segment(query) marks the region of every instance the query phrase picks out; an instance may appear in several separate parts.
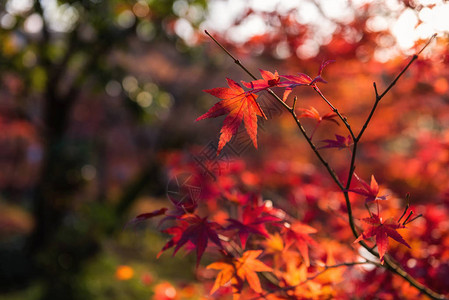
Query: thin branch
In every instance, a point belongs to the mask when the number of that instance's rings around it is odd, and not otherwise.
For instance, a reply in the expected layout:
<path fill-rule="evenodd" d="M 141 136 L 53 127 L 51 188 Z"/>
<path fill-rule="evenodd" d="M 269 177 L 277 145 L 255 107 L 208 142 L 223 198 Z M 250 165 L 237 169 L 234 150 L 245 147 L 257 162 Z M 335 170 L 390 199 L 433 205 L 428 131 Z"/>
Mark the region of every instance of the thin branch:
<path fill-rule="evenodd" d="M 408 215 L 405 220 L 404 219 L 403 225 L 405 225 L 409 219 L 413 214 L 415 212 L 411 211 L 410 211 Z"/>
<path fill-rule="evenodd" d="M 387 268 L 394 273 L 400 276 L 408 282 L 422 293 L 426 295 L 432 299 L 436 299 L 441 300 L 448 299 L 447 297 L 441 294 L 439 294 L 428 288 L 419 282 L 413 277 L 400 267 L 398 263 L 392 260 L 392 258 L 385 254 L 384 259 L 384 263 Z"/>
<path fill-rule="evenodd" d="M 424 215 L 420 214 L 416 216 L 412 219 L 407 222 L 404 222 L 403 225 L 406 225 L 412 222 L 421 217 L 424 217 L 422 216 Z"/>
<path fill-rule="evenodd" d="M 352 232 L 355 237 L 357 238 L 359 235 L 354 222 L 354 218 L 352 212 L 352 206 L 350 202 L 348 190 L 347 192 L 347 189 L 343 191 L 346 206 L 347 210 L 349 224 Z M 363 241 L 359 242 L 363 245 L 364 243 Z"/>
<path fill-rule="evenodd" d="M 297 96 L 295 96 L 293 100 L 293 103 L 291 109 L 294 111 L 296 107 L 297 100 Z"/>
<path fill-rule="evenodd" d="M 375 82 L 373 82 L 373 85 L 375 92 L 376 99 L 379 98 L 379 92 L 378 94 L 377 86 Z"/>
<path fill-rule="evenodd" d="M 434 34 L 422 48 L 417 54 L 413 55 L 408 63 L 395 78 L 381 94 L 379 95 L 376 84 L 375 83 L 373 84 L 375 91 L 375 102 L 371 111 L 356 139 L 354 142 L 358 142 L 362 136 L 366 129 L 377 107 L 378 103 L 391 89 L 408 69 L 412 64 L 431 42 L 436 38 L 436 34 Z"/>
<path fill-rule="evenodd" d="M 408 202 L 404 210 L 404 211 L 400 217 L 397 222 L 400 223 L 401 219 L 403 218 L 407 211 L 409 207 L 409 203 Z"/>
<path fill-rule="evenodd" d="M 284 292 L 295 289 L 296 288 L 310 281 L 315 279 L 323 274 L 328 271 L 332 269 L 343 267 L 350 267 L 358 265 L 368 264 L 372 264 L 377 266 L 381 266 L 381 265 L 377 263 L 372 261 L 366 260 L 367 261 L 357 262 L 351 262 L 341 263 L 333 265 L 325 265 L 323 270 L 320 271 L 311 276 L 308 277 L 304 280 L 297 284 L 289 286 L 283 287 L 279 287 L 278 289 L 264 293 L 261 297 L 265 297 L 271 294 L 273 294 L 279 292 Z M 254 298 L 250 300 L 257 299 L 259 298 Z"/>
<path fill-rule="evenodd" d="M 334 113 L 337 114 L 337 115 L 344 124 L 348 130 L 353 140 L 357 139 L 356 138 L 354 133 L 350 125 L 347 121 L 347 118 L 341 115 L 337 108 L 333 106 L 333 105 L 322 93 L 316 86 L 313 86 L 313 88 L 320 96 L 331 108 Z"/>
<path fill-rule="evenodd" d="M 342 183 L 339 179 L 336 173 L 329 164 L 322 156 L 313 142 L 308 136 L 304 128 L 298 118 L 296 114 L 295 110 L 291 109 L 289 111 L 301 132 L 302 134 L 317 157 L 327 170 L 330 175 L 335 183 L 336 183 L 341 190 L 345 189 Z M 278 100 L 283 102 L 281 99 Z"/>
<path fill-rule="evenodd" d="M 434 33 L 429 39 L 419 52 L 418 51 L 417 55 L 420 55 L 433 40 L 437 37 L 437 33 Z"/>
<path fill-rule="evenodd" d="M 206 35 L 207 35 L 225 52 L 229 57 L 233 59 L 234 63 L 236 64 L 249 75 L 252 79 L 257 80 L 257 77 L 254 75 L 242 64 L 240 60 L 235 57 L 219 42 L 206 30 L 205 31 Z M 290 111 L 291 107 L 288 105 L 277 96 L 271 89 L 267 89 L 267 92 L 283 105 L 286 109 Z"/>
<path fill-rule="evenodd" d="M 239 59 L 235 58 L 224 46 L 220 43 L 206 30 L 205 31 L 206 35 L 207 35 L 223 50 L 227 55 L 233 59 L 235 64 L 236 64 L 241 68 L 251 77 L 255 80 L 257 80 L 257 78 L 241 63 Z"/>

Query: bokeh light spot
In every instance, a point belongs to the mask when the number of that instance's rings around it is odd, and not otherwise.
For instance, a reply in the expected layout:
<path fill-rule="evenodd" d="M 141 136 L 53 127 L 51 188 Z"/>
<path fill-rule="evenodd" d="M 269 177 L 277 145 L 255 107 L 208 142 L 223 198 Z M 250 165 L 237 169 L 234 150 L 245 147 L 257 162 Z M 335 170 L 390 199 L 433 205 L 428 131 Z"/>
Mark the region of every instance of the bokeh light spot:
<path fill-rule="evenodd" d="M 108 82 L 105 87 L 105 90 L 108 95 L 112 97 L 116 97 L 120 95 L 122 88 L 121 90 L 121 86 L 119 82 L 114 80 L 112 80 Z"/>
<path fill-rule="evenodd" d="M 127 280 L 131 279 L 134 275 L 134 271 L 130 266 L 124 265 L 122 265 L 117 267 L 115 275 L 116 279 L 121 280 Z"/>
<path fill-rule="evenodd" d="M 149 14 L 150 10 L 148 4 L 144 1 L 139 1 L 135 3 L 133 7 L 133 11 L 136 16 L 140 18 L 146 17 Z"/>
<path fill-rule="evenodd" d="M 135 15 L 129 10 L 125 10 L 118 15 L 117 20 L 117 24 L 124 29 L 129 28 L 134 25 L 135 21 Z"/>
<path fill-rule="evenodd" d="M 43 21 L 40 15 L 36 13 L 33 13 L 35 14 L 31 14 L 25 21 L 24 24 L 24 28 L 26 32 L 33 34 L 39 33 L 42 30 L 43 26 Z"/>

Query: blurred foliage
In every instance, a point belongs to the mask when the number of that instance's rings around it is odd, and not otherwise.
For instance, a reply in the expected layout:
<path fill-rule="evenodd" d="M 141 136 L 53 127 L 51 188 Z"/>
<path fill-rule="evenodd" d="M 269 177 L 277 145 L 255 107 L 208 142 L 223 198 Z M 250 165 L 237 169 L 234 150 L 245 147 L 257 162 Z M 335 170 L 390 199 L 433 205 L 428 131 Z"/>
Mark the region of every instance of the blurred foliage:
<path fill-rule="evenodd" d="M 189 49 L 182 37 L 175 33 L 174 27 L 181 19 L 184 27 L 192 31 L 206 17 L 207 1 L 89 1 L 58 1 L 54 0 L 28 1 L 7 0 L 0 3 L 0 65 L 1 85 L 0 122 L 2 127 L 0 160 L 3 170 L 0 177 L 2 217 L 1 226 L 0 263 L 1 293 L 11 293 L 10 298 L 49 299 L 94 299 L 111 298 L 111 292 L 118 299 L 133 299 L 151 295 L 153 287 L 140 284 L 139 278 L 113 284 L 117 279 L 111 278 L 117 266 L 123 264 L 123 256 L 108 252 L 107 240 L 118 238 L 115 233 L 121 231 L 129 216 L 129 210 L 144 189 L 160 196 L 164 190 L 162 167 L 155 158 L 159 150 L 158 131 L 167 118 L 174 103 L 174 95 L 167 90 L 168 85 L 154 77 L 137 74 L 129 57 L 136 55 L 136 50 L 159 45 Z M 181 59 L 187 64 L 191 59 L 189 53 L 184 53 Z M 168 264 L 185 264 L 186 260 L 169 260 Z M 160 273 L 175 278 L 165 266 Z M 139 273 L 147 270 L 140 259 Z M 156 249 L 151 250 L 149 256 L 154 257 Z M 15 289 L 24 291 L 16 295 Z M 157 243 L 150 237 L 149 243 Z"/>

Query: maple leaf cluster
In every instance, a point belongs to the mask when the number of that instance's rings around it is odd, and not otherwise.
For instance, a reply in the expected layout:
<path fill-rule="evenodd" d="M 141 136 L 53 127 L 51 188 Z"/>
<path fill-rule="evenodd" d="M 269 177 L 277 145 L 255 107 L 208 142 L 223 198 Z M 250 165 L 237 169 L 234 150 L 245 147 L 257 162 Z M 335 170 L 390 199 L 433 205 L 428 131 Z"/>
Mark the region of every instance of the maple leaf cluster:
<path fill-rule="evenodd" d="M 167 164 L 173 172 L 188 172 L 195 175 L 197 181 L 203 183 L 200 197 L 196 205 L 172 201 L 172 206 L 139 216 L 136 221 L 152 220 L 168 238 L 159 255 L 190 253 L 196 258 L 198 279 L 204 284 L 204 293 L 211 293 L 210 299 L 228 299 L 230 293 L 237 299 L 259 299 L 265 296 L 269 299 L 294 299 L 345 298 L 346 293 L 352 293 L 354 283 L 363 286 L 372 285 L 393 291 L 398 283 L 383 275 L 384 271 L 356 266 L 350 267 L 335 267 L 347 262 L 356 263 L 364 259 L 356 244 L 363 241 L 382 255 L 379 260 L 369 257 L 376 264 L 386 261 L 387 252 L 404 265 L 419 256 L 416 247 L 421 235 L 414 236 L 407 228 L 411 217 L 405 212 L 403 218 L 388 218 L 395 215 L 399 199 L 373 178 L 367 183 L 357 175 L 351 187 L 353 207 L 359 232 L 357 239 L 349 235 L 345 215 L 346 211 L 343 198 L 336 202 L 336 190 L 324 180 L 318 169 L 311 170 L 305 165 L 298 165 L 288 160 L 269 159 L 258 165 L 253 165 L 240 159 L 233 161 L 215 180 L 203 172 L 200 166 L 193 161 L 180 162 L 181 154 L 177 153 L 167 160 Z M 257 191 L 263 190 L 265 194 L 277 194 L 277 201 L 264 201 Z M 256 182 L 247 181 L 252 177 L 248 174 L 265 174 Z M 369 205 L 372 211 L 370 215 L 364 217 L 364 204 Z M 404 297 L 405 290 L 390 292 L 397 297 Z M 378 204 L 382 206 L 382 212 L 373 212 Z M 357 295 L 362 298 L 365 291 L 359 290 Z M 391 207 L 387 206 L 390 201 L 396 204 Z M 247 266 L 255 267 L 248 271 Z M 417 228 L 413 222 L 413 231 Z"/>
<path fill-rule="evenodd" d="M 324 61 L 321 65 L 317 75 L 314 79 L 303 73 L 299 73 L 296 75 L 279 75 L 277 71 L 273 73 L 265 70 L 260 70 L 262 78 L 249 82 L 242 81 L 242 85 L 250 90 L 246 91 L 238 83 L 231 79 L 227 78 L 228 88 L 222 87 L 205 90 L 204 91 L 222 100 L 217 103 L 204 114 L 196 119 L 196 121 L 226 115 L 220 133 L 217 155 L 221 152 L 224 147 L 237 132 L 240 125 L 243 121 L 246 130 L 255 148 L 257 148 L 257 116 L 268 119 L 257 101 L 258 96 L 257 93 L 273 88 L 284 88 L 283 100 L 286 101 L 293 89 L 300 86 L 309 86 L 318 89 L 317 82 L 327 83 L 321 76 L 324 67 L 334 61 Z M 335 119 L 335 113 L 328 113 L 321 118 L 317 110 L 313 107 L 303 113 L 302 117 L 307 117 L 317 119 L 317 127 L 321 121 L 326 120 L 338 123 Z"/>
<path fill-rule="evenodd" d="M 229 262 L 216 262 L 207 266 L 208 269 L 221 270 L 218 274 L 211 292 L 211 295 L 218 290 L 221 286 L 224 286 L 229 283 L 233 286 L 234 294 L 240 294 L 242 289 L 241 285 L 246 280 L 251 288 L 257 293 L 261 293 L 263 292 L 257 272 L 272 272 L 272 269 L 256 258 L 262 254 L 262 250 L 249 250 L 244 252 L 240 258 L 233 259 Z"/>
<path fill-rule="evenodd" d="M 160 230 L 170 237 L 157 256 L 173 248 L 173 256 L 182 250 L 195 253 L 197 269 L 202 270 L 200 263 L 205 253 L 216 259 L 203 270 L 214 271 L 214 282 L 209 291 L 212 296 L 219 298 L 229 292 L 233 294 L 234 299 L 257 299 L 264 296 L 273 299 L 310 299 L 322 297 L 334 297 L 340 293 L 344 269 L 326 269 L 341 262 L 356 259 L 341 244 L 329 243 L 326 238 L 317 240 L 316 235 L 325 228 L 318 229 L 308 224 L 307 219 L 299 220 L 284 210 L 274 206 L 270 201 L 263 201 L 257 194 L 240 191 L 231 183 L 244 167 L 237 164 L 221 176 L 217 183 L 212 180 L 202 179 L 205 184 L 201 202 L 194 206 L 189 204 L 183 210 L 183 204 L 172 202 L 173 208 L 161 208 L 149 213 L 138 215 L 131 223 L 133 224 L 158 217 L 162 218 L 158 223 L 158 227 L 164 227 Z M 404 223 L 390 219 L 385 221 L 378 215 L 373 213 L 371 217 L 360 220 L 370 226 L 353 243 L 373 238 L 380 255 L 381 262 L 389 247 L 388 238 L 410 247 L 396 230 L 405 228 Z M 357 176 L 359 187 L 351 188 L 353 192 L 370 199 L 370 203 L 376 204 L 384 198 L 374 178 L 370 186 Z M 272 179 L 269 175 L 260 185 L 265 185 Z M 321 184 L 317 180 L 316 187 Z M 274 279 L 274 283 L 266 278 Z"/>
<path fill-rule="evenodd" d="M 171 236 L 159 253 L 158 257 L 167 250 L 173 249 L 173 256 L 183 248 L 187 251 L 196 253 L 196 261 L 198 266 L 205 252 L 214 252 L 222 256 L 221 260 L 211 263 L 206 269 L 219 270 L 210 294 L 221 294 L 229 285 L 236 300 L 243 293 L 254 293 L 255 296 L 263 294 L 267 288 L 263 287 L 260 273 L 268 273 L 279 279 L 279 293 L 294 280 L 289 280 L 286 272 L 293 268 L 308 268 L 311 264 L 309 254 L 309 249 L 318 245 L 309 234 L 315 234 L 317 230 L 291 217 L 283 210 L 272 206 L 270 201 L 263 202 L 257 195 L 251 193 L 247 194 L 234 191 L 234 193 L 222 193 L 221 203 L 223 207 L 231 205 L 237 209 L 237 213 L 231 217 L 231 212 L 228 217 L 208 216 L 200 217 L 198 208 L 180 215 L 176 204 L 174 209 L 162 208 L 149 213 L 139 215 L 129 223 L 133 224 L 158 217 L 163 217 L 158 226 L 165 226 L 162 232 Z M 214 194 L 209 194 L 207 205 L 216 206 Z M 308 272 L 306 271 L 302 279 L 306 280 Z M 296 262 L 294 267 L 291 262 L 292 258 Z M 288 291 L 293 295 L 295 291 Z"/>

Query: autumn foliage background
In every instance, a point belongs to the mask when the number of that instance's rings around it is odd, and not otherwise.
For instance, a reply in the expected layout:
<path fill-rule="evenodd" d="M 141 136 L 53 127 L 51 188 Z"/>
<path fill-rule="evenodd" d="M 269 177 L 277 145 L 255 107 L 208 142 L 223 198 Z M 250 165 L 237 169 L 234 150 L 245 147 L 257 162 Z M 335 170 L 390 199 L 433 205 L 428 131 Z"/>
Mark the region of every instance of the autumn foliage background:
<path fill-rule="evenodd" d="M 313 78 L 323 60 L 336 60 L 322 71 L 327 83 L 318 86 L 358 132 L 374 103 L 373 80 L 381 91 L 407 63 L 407 59 L 425 44 L 424 36 L 408 49 L 398 47 L 399 37 L 375 22 L 377 17 L 397 19 L 404 14 L 417 15 L 417 22 L 410 25 L 409 31 L 422 33 L 428 11 L 448 8 L 444 1 L 410 1 L 338 2 L 350 16 L 329 15 L 325 1 L 298 1 L 297 6 L 286 8 L 281 5 L 267 9 L 225 1 L 40 1 L 7 1 L 0 3 L 0 59 L 1 64 L 0 117 L 0 299 L 228 299 L 233 288 L 213 286 L 218 272 L 226 268 L 217 248 L 221 245 L 212 232 L 204 254 L 187 241 L 173 259 L 169 250 L 156 257 L 176 231 L 166 231 L 177 223 L 199 224 L 201 219 L 174 220 L 188 210 L 210 221 L 214 230 L 225 228 L 220 234 L 238 237 L 235 253 L 241 252 L 240 264 L 253 262 L 240 286 L 243 300 L 273 288 L 268 272 L 282 273 L 286 286 L 306 281 L 293 292 L 310 299 L 341 297 L 388 299 L 424 297 L 402 279 L 381 268 L 355 266 L 332 269 L 313 279 L 306 279 L 325 266 L 360 260 L 361 254 L 348 225 L 344 199 L 287 114 L 267 96 L 259 96 L 268 120 L 259 119 L 257 151 L 242 126 L 236 137 L 216 156 L 221 119 L 194 121 L 219 100 L 201 90 L 226 86 L 226 76 L 238 82 L 252 80 L 202 32 L 207 28 L 255 74 L 261 69 L 284 74 L 307 73 Z M 374 173 L 382 195 L 388 195 L 388 202 L 382 204 L 381 216 L 398 218 L 404 210 L 406 193 L 410 193 L 411 210 L 423 216 L 399 231 L 411 249 L 390 240 L 389 252 L 409 273 L 436 292 L 448 295 L 449 262 L 449 171 L 449 53 L 447 29 L 437 29 L 438 36 L 381 102 L 359 146 L 355 173 L 367 182 Z M 299 108 L 308 109 L 312 106 L 323 116 L 331 110 L 308 86 L 295 89 Z M 340 176 L 345 179 L 350 154 L 347 149 L 325 148 L 320 151 Z M 209 12 L 218 2 L 231 5 L 235 20 L 215 30 Z M 335 135 L 348 136 L 343 125 L 323 120 L 314 133 L 314 141 L 335 139 Z M 285 214 L 304 236 L 288 241 L 275 223 L 287 220 Z M 350 193 L 355 218 L 368 218 L 363 196 Z M 300 14 L 306 6 L 319 14 L 326 31 Z M 169 218 L 160 225 L 161 216 L 143 221 L 134 217 L 147 212 L 169 213 Z M 263 20 L 268 32 L 245 32 L 254 18 Z M 310 135 L 318 123 L 314 118 L 300 118 Z M 252 226 L 243 228 L 241 224 L 226 219 L 239 220 Z M 234 40 L 244 32 L 247 40 Z"/>

